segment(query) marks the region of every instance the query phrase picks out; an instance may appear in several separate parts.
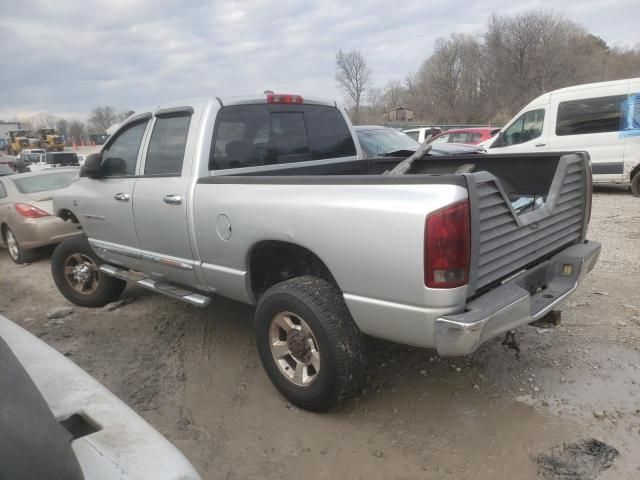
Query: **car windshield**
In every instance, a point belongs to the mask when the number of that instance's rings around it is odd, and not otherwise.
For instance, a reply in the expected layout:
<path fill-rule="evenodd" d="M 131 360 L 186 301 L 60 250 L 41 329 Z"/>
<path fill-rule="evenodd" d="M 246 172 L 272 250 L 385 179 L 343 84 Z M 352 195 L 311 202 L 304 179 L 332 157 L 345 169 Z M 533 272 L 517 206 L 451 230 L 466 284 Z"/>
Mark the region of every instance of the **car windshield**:
<path fill-rule="evenodd" d="M 77 177 L 78 173 L 74 171 L 69 171 L 65 172 L 59 172 L 52 174 L 47 174 L 25 177 L 14 180 L 15 185 L 20 192 L 24 194 L 31 194 L 46 191 L 57 190 L 65 188 L 69 186 L 73 179 Z"/>
<path fill-rule="evenodd" d="M 384 155 L 393 152 L 405 150 L 415 151 L 421 145 L 404 133 L 390 128 L 377 128 L 379 129 L 363 130 L 357 131 L 357 135 L 361 145 L 367 155 Z"/>

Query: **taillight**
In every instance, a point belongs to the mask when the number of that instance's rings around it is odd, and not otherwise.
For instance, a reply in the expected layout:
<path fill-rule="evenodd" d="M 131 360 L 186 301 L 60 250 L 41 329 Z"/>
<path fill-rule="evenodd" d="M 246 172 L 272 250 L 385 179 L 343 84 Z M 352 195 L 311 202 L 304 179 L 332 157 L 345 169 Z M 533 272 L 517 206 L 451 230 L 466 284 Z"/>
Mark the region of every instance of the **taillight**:
<path fill-rule="evenodd" d="M 424 273 L 425 285 L 430 288 L 450 288 L 457 287 L 467 284 L 469 279 L 470 239 L 470 218 L 469 201 L 465 200 L 446 207 L 430 214 L 426 218 L 424 234 Z"/>
<path fill-rule="evenodd" d="M 14 203 L 14 209 L 21 215 L 28 218 L 38 218 L 42 217 L 49 216 L 49 213 L 37 207 L 28 204 L 18 203 Z"/>
<path fill-rule="evenodd" d="M 593 181 L 592 176 L 592 168 L 590 160 L 587 163 L 588 166 L 587 171 L 586 187 L 587 191 L 587 195 L 586 206 L 587 210 L 586 215 L 587 219 L 587 223 L 591 223 L 590 222 L 592 207 Z"/>
<path fill-rule="evenodd" d="M 282 94 L 268 93 L 267 96 L 267 103 L 272 104 L 303 104 L 303 100 L 302 96 L 298 95 L 286 94 Z"/>

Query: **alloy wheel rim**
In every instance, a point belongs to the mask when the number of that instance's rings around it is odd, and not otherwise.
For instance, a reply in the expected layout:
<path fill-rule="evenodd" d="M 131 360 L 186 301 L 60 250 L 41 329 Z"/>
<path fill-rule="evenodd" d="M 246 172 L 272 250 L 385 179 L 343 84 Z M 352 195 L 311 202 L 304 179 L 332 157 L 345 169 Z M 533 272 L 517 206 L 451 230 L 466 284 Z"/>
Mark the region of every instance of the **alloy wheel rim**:
<path fill-rule="evenodd" d="M 6 237 L 7 245 L 9 253 L 14 260 L 17 260 L 19 256 L 19 247 L 16 239 L 11 230 L 7 230 Z"/>
<path fill-rule="evenodd" d="M 275 315 L 271 321 L 269 332 L 269 344 L 272 355 L 280 371 L 288 381 L 300 387 L 306 387 L 314 383 L 319 376 L 321 365 L 321 358 L 319 348 L 314 334 L 307 322 L 297 315 L 286 311 Z"/>
<path fill-rule="evenodd" d="M 83 254 L 76 253 L 68 256 L 64 263 L 64 275 L 67 282 L 75 291 L 83 295 L 89 295 L 95 293 L 99 286 L 99 272 L 97 264 L 89 257 Z"/>

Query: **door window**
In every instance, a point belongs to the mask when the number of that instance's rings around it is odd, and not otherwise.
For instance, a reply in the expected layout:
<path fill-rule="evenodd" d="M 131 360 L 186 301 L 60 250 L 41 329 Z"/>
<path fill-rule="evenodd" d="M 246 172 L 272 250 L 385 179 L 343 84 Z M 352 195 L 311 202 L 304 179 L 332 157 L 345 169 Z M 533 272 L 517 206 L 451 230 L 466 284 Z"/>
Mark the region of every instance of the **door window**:
<path fill-rule="evenodd" d="M 148 148 L 144 170 L 145 175 L 181 175 L 191 115 L 187 112 L 168 116 L 161 116 L 156 118 Z"/>
<path fill-rule="evenodd" d="M 627 95 L 616 95 L 613 96 L 567 101 L 559 103 L 558 108 L 556 128 L 556 132 L 557 136 L 575 135 L 610 132 L 616 132 L 620 130 L 622 116 L 623 104 L 627 99 Z"/>
<path fill-rule="evenodd" d="M 102 167 L 104 176 L 124 176 L 135 175 L 136 166 L 138 154 L 143 135 L 149 120 L 145 119 L 128 126 L 115 137 L 102 152 Z"/>
<path fill-rule="evenodd" d="M 515 145 L 523 143 L 539 137 L 542 133 L 545 111 L 544 109 L 528 111 L 522 115 L 512 124 L 506 129 L 501 137 L 503 142 L 500 142 L 500 137 L 492 147 L 501 147 Z"/>
<path fill-rule="evenodd" d="M 430 143 L 445 143 L 449 142 L 450 135 L 449 134 L 446 134 L 439 136 Z"/>

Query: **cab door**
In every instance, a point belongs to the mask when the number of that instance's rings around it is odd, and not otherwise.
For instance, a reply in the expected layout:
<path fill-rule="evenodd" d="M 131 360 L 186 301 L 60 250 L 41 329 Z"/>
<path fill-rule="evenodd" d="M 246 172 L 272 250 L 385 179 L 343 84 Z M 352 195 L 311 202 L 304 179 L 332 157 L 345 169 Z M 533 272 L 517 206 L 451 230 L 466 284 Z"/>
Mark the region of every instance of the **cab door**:
<path fill-rule="evenodd" d="M 510 125 L 501 131 L 488 149 L 488 153 L 528 153 L 548 150 L 547 141 L 549 129 L 548 123 L 545 119 L 547 109 L 544 105 L 538 108 L 534 107 L 518 116 Z"/>
<path fill-rule="evenodd" d="M 141 269 L 155 278 L 197 288 L 199 284 L 194 273 L 194 257 L 190 243 L 188 222 L 190 181 L 193 177 L 191 170 L 194 147 L 188 143 L 188 138 L 195 138 L 198 127 L 192 107 L 174 107 L 156 112 L 143 164 L 136 184 L 133 208 L 137 237 L 141 250 Z"/>
<path fill-rule="evenodd" d="M 75 183 L 78 196 L 71 199 L 78 210 L 83 228 L 96 252 L 107 261 L 132 267 L 136 266 L 138 242 L 133 217 L 133 198 L 136 182 L 136 171 L 141 155 L 141 145 L 146 133 L 151 115 L 147 114 L 134 119 L 115 133 L 103 149 L 101 155 L 101 174 L 99 178 L 82 177 Z"/>

